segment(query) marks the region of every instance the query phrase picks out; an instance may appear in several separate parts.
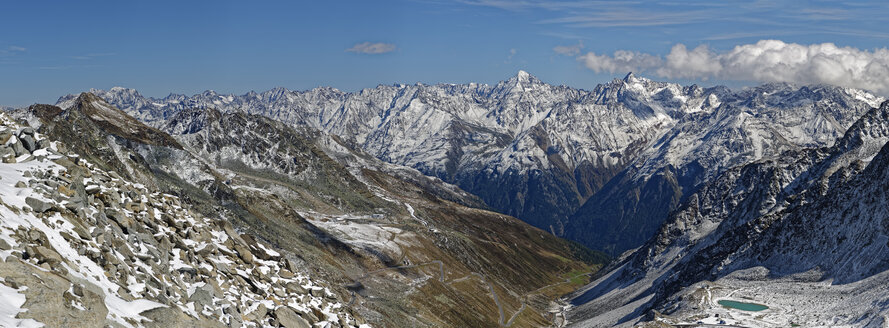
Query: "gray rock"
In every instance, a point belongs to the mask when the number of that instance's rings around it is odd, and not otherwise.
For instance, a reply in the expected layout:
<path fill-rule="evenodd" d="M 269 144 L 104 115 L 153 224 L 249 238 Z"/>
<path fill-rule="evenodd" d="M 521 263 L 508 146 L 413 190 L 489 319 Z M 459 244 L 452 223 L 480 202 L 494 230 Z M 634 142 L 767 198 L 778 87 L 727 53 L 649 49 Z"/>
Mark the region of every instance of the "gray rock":
<path fill-rule="evenodd" d="M 56 265 L 62 262 L 61 256 L 55 251 L 51 249 L 41 246 L 37 246 L 33 248 L 36 256 L 43 262 L 48 263 L 51 265 Z"/>
<path fill-rule="evenodd" d="M 12 146 L 13 152 L 14 150 L 16 157 L 20 156 L 24 154 L 26 154 L 27 150 L 25 148 L 22 144 L 22 142 L 19 138 Z"/>
<path fill-rule="evenodd" d="M 191 267 L 181 267 L 177 270 L 179 273 L 188 274 L 194 277 L 197 273 L 197 271 L 195 268 Z"/>
<path fill-rule="evenodd" d="M 7 146 L 0 146 L 0 158 L 3 158 L 7 156 L 14 156 L 15 154 L 14 150 Z"/>
<path fill-rule="evenodd" d="M 288 292 L 293 293 L 301 294 L 305 294 L 307 292 L 306 291 L 299 283 L 295 282 L 288 282 L 285 286 Z"/>
<path fill-rule="evenodd" d="M 24 135 L 33 136 L 35 132 L 36 131 L 32 128 L 30 127 L 26 127 L 22 129 L 19 135 Z"/>
<path fill-rule="evenodd" d="M 11 132 L 7 131 L 4 131 L 0 132 L 0 144 L 4 144 L 11 138 L 13 134 Z"/>
<path fill-rule="evenodd" d="M 49 147 L 50 146 L 50 142 L 49 139 L 42 139 L 37 141 L 37 148 L 40 149 L 45 149 Z"/>
<path fill-rule="evenodd" d="M 266 317 L 267 313 L 268 315 L 268 310 L 264 304 L 259 304 L 259 305 L 256 310 L 248 314 L 248 317 L 250 317 L 254 320 L 261 320 Z"/>
<path fill-rule="evenodd" d="M 207 284 L 196 289 L 189 298 L 189 301 L 195 302 L 197 309 L 203 309 L 204 305 L 205 306 L 213 307 L 213 291 L 212 287 Z"/>
<path fill-rule="evenodd" d="M 105 208 L 105 215 L 110 218 L 116 222 L 122 227 L 130 230 L 135 223 L 135 221 L 126 215 L 122 212 L 111 208 Z"/>
<path fill-rule="evenodd" d="M 249 250 L 248 248 L 242 245 L 238 244 L 237 243 L 234 247 L 237 252 L 240 256 L 246 263 L 251 264 L 253 263 L 253 255 Z"/>
<path fill-rule="evenodd" d="M 42 200 L 30 197 L 26 197 L 25 201 L 27 205 L 31 207 L 34 212 L 43 213 L 53 208 L 53 204 Z"/>
<path fill-rule="evenodd" d="M 20 139 L 24 147 L 28 152 L 32 152 L 36 150 L 37 148 L 37 144 L 36 142 L 31 135 L 21 135 Z"/>
<path fill-rule="evenodd" d="M 311 328 L 311 324 L 306 320 L 298 315 L 294 310 L 286 306 L 282 306 L 275 310 L 275 316 L 281 325 L 287 328 Z"/>

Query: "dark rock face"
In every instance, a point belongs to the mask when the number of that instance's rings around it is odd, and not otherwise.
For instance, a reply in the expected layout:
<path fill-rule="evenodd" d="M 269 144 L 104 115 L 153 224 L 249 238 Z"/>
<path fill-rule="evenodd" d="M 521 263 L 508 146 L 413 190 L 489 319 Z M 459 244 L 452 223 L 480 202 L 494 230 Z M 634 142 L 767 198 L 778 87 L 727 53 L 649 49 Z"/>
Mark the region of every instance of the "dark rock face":
<path fill-rule="evenodd" d="M 565 237 L 574 240 L 583 240 L 589 246 L 615 256 L 628 249 L 636 247 L 652 236 L 671 210 L 676 208 L 682 197 L 682 189 L 672 168 L 665 168 L 648 178 L 641 186 L 629 181 L 630 172 L 623 172 L 592 197 L 572 215 Z"/>
<path fill-rule="evenodd" d="M 28 135 L 24 133 L 22 133 L 19 137 L 21 141 L 24 148 L 25 149 L 29 152 L 33 152 L 37 147 L 36 143 L 31 135 Z"/>

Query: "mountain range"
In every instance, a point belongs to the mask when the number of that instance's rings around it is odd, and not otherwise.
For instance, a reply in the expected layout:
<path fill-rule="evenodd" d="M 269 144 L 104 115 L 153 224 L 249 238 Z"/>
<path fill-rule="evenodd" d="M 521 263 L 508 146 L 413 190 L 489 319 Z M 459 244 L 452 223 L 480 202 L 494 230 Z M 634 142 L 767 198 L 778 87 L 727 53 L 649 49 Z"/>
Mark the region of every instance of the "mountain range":
<path fill-rule="evenodd" d="M 5 205 L 0 213 L 2 264 L 3 326 L 202 326 L 306 327 L 427 326 L 541 326 L 555 319 L 550 311 L 556 298 L 582 285 L 590 273 L 605 265 L 608 257 L 530 226 L 517 219 L 491 211 L 475 196 L 410 168 L 388 164 L 310 127 L 293 127 L 262 116 L 200 108 L 178 111 L 156 127 L 148 126 L 92 93 L 82 93 L 59 106 L 37 105 L 3 114 L 0 192 Z"/>
<path fill-rule="evenodd" d="M 327 133 L 387 163 L 410 167 L 476 195 L 495 211 L 515 216 L 537 227 L 615 256 L 640 245 L 654 234 L 669 213 L 706 182 L 730 168 L 799 148 L 828 146 L 865 112 L 884 99 L 864 91 L 830 86 L 796 86 L 784 84 L 769 84 L 737 91 L 722 87 L 705 88 L 653 81 L 633 75 L 594 87 L 591 91 L 547 84 L 522 70 L 513 77 L 496 85 L 476 84 L 400 85 L 382 86 L 350 93 L 324 87 L 301 92 L 278 88 L 261 93 L 251 92 L 240 96 L 222 95 L 209 91 L 191 96 L 172 94 L 163 98 L 148 98 L 131 89 L 91 90 L 97 95 L 149 125 L 159 127 L 169 117 L 187 108 L 211 108 L 224 112 L 239 112 L 264 116 L 295 127 L 303 126 Z M 60 98 L 61 107 L 74 96 Z"/>
<path fill-rule="evenodd" d="M 889 319 L 889 300 L 885 281 L 889 268 L 889 101 L 865 91 L 824 85 L 768 84 L 736 90 L 659 82 L 631 74 L 587 90 L 550 85 L 523 71 L 498 84 L 383 85 L 350 93 L 327 87 L 297 92 L 281 88 L 237 96 L 213 92 L 152 98 L 121 87 L 63 96 L 56 103 L 0 112 L 0 218 L 1 326 L 55 326 L 464 327 L 611 326 L 883 327 Z"/>

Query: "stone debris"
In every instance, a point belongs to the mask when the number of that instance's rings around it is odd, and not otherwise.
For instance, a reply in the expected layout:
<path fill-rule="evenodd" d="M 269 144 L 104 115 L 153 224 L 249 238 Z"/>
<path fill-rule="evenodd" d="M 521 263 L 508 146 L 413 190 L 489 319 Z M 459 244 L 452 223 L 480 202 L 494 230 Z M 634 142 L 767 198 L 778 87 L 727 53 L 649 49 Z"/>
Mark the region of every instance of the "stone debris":
<path fill-rule="evenodd" d="M 145 186 L 124 181 L 116 172 L 100 170 L 82 158 L 63 153 L 63 144 L 49 140 L 30 127 L 21 128 L 4 114 L 0 114 L 0 157 L 5 165 L 16 165 L 14 169 L 2 169 L 1 183 L 22 191 L 16 194 L 3 194 L 0 210 L 0 283 L 13 288 L 30 287 L 23 292 L 27 298 L 19 317 L 53 326 L 209 326 L 232 327 L 340 327 L 367 326 L 340 302 L 330 298 L 331 293 L 322 282 L 312 279 L 294 262 L 248 235 L 239 234 L 225 218 L 205 218 L 176 196 L 147 190 Z M 31 281 L 50 274 L 54 283 L 40 287 Z M 23 270 L 34 274 L 13 274 Z M 18 275 L 31 278 L 12 279 Z"/>

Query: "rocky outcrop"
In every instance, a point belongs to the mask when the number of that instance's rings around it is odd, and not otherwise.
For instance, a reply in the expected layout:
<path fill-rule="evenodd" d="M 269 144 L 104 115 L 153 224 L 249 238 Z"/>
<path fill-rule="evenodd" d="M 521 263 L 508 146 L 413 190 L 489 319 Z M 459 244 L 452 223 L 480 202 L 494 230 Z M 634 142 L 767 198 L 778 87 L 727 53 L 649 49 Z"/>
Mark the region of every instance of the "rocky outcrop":
<path fill-rule="evenodd" d="M 27 185 L 16 193 L 4 192 L 0 212 L 0 247 L 0 283 L 25 296 L 19 318 L 35 320 L 48 326 L 220 326 L 277 326 L 283 324 L 273 313 L 277 309 L 289 314 L 288 322 L 321 323 L 334 326 L 358 326 L 357 322 L 323 285 L 266 245 L 240 234 L 223 217 L 211 218 L 198 213 L 176 196 L 146 189 L 144 185 L 127 181 L 115 172 L 103 170 L 76 155 L 64 152 L 61 143 L 48 140 L 30 128 L 22 128 L 3 115 L 0 131 L 18 131 L 8 139 L 34 140 L 34 150 L 20 155 L 14 163 L 0 164 L 2 190 L 16 190 L 12 186 Z"/>

